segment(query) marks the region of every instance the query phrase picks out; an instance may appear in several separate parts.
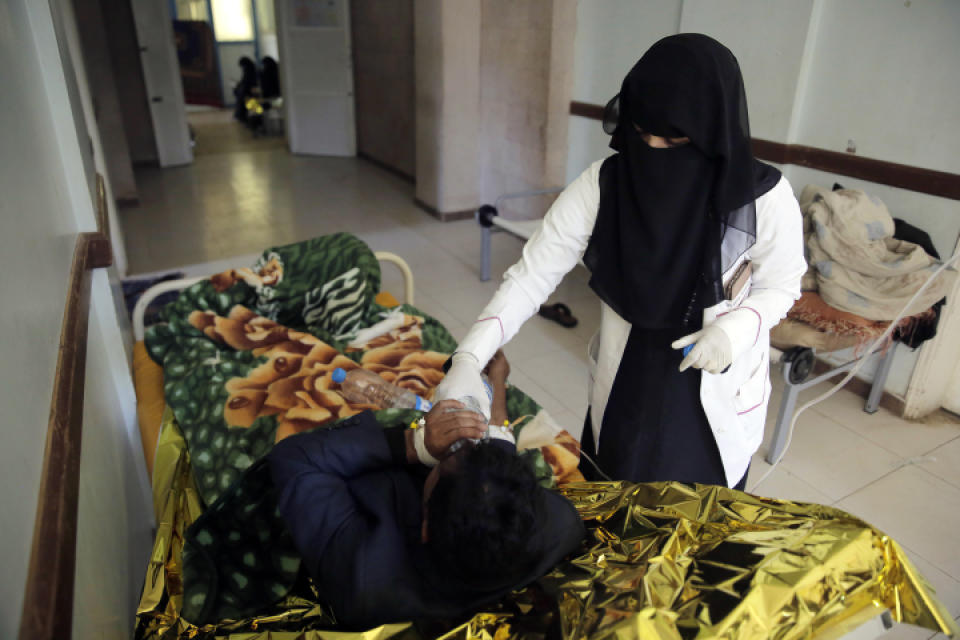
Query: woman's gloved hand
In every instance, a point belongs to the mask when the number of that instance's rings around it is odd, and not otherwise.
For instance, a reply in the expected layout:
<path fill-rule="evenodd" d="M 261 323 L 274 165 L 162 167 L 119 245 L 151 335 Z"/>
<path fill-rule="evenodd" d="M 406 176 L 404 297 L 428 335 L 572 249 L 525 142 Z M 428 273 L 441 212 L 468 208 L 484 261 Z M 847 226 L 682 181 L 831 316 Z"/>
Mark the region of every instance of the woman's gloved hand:
<path fill-rule="evenodd" d="M 720 373 L 732 363 L 732 344 L 726 333 L 719 326 L 711 325 L 706 328 L 677 340 L 670 345 L 675 349 L 682 349 L 689 345 L 693 345 L 680 364 L 679 371 L 684 371 L 691 367 L 699 368 L 712 374 Z"/>
<path fill-rule="evenodd" d="M 759 316 L 754 310 L 739 306 L 731 312 L 721 315 L 711 324 L 701 330 L 674 341 L 670 347 L 680 349 L 693 345 L 678 367 L 681 372 L 691 367 L 699 368 L 713 374 L 722 373 L 737 358 L 755 344 L 760 331 Z"/>
<path fill-rule="evenodd" d="M 484 382 L 481 377 L 481 367 L 475 356 L 469 353 L 461 352 L 454 354 L 450 368 L 441 382 L 436 388 L 434 394 L 434 402 L 450 399 L 457 400 L 470 396 L 476 400 L 480 407 L 484 420 L 489 421 L 491 413 L 491 406 Z"/>

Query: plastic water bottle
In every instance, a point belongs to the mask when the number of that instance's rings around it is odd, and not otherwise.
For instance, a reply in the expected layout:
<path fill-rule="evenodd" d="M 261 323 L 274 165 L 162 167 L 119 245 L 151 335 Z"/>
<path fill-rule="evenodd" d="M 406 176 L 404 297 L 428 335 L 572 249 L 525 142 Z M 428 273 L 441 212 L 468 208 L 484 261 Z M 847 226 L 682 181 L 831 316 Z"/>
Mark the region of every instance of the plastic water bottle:
<path fill-rule="evenodd" d="M 483 415 L 481 407 L 477 399 L 473 396 L 464 396 L 456 399 L 464 405 L 464 409 L 447 409 L 446 412 L 465 411 L 470 411 Z M 493 401 L 493 388 L 487 376 L 481 372 L 481 378 L 490 405 Z M 465 438 L 454 442 L 449 449 L 451 453 L 459 449 L 464 444 Z M 483 436 L 484 441 L 489 438 L 488 433 Z M 475 443 L 480 441 L 470 439 Z"/>
<path fill-rule="evenodd" d="M 393 408 L 413 409 L 428 412 L 432 407 L 431 403 L 408 390 L 399 387 L 388 382 L 374 372 L 361 368 L 353 369 L 348 372 L 341 368 L 336 368 L 331 375 L 331 379 L 341 387 L 341 392 L 348 401 L 360 404 L 370 404 L 384 409 Z"/>

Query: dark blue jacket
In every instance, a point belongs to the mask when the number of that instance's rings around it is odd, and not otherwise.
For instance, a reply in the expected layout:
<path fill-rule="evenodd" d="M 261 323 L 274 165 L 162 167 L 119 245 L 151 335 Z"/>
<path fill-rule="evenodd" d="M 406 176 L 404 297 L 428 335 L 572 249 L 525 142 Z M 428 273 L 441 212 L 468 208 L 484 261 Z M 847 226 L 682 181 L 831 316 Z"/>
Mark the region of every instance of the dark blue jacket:
<path fill-rule="evenodd" d="M 428 468 L 406 463 L 403 429 L 382 429 L 367 411 L 328 429 L 322 428 L 282 440 L 269 455 L 270 468 L 277 490 L 280 511 L 315 581 L 321 601 L 331 606 L 339 624 L 349 628 L 366 628 L 384 623 L 459 616 L 541 576 L 578 545 L 584 534 L 583 524 L 571 503 L 557 493 L 546 491 L 539 530 L 530 534 L 544 538 L 539 548 L 548 550 L 521 584 L 507 584 L 485 590 L 458 583 L 433 564 L 420 541 L 422 516 L 422 487 Z"/>

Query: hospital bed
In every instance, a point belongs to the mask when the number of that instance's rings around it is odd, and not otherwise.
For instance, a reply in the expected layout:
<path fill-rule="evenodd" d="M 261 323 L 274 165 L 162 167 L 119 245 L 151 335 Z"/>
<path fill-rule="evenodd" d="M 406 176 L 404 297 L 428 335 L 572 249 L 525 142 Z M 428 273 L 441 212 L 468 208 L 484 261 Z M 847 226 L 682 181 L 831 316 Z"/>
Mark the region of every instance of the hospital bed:
<path fill-rule="evenodd" d="M 86 340 L 86 317 L 89 312 L 90 270 L 109 265 L 109 239 L 99 234 L 83 234 L 78 242 L 66 311 L 54 392 L 34 543 L 31 558 L 20 637 L 44 640 L 69 637 L 73 613 L 74 556 L 76 545 L 77 499 L 79 484 L 79 447 L 75 445 L 81 439 L 83 406 L 83 368 Z M 485 613 L 459 629 L 461 637 L 481 637 L 488 632 L 482 625 L 493 624 L 488 637 L 509 637 L 511 619 Z M 199 280 L 191 278 L 162 284 L 148 291 L 137 310 L 134 320 L 138 340 L 144 336 L 143 312 L 156 296 L 168 291 L 184 289 Z M 751 505 L 743 512 L 768 511 L 775 517 L 793 517 L 790 504 L 739 495 Z M 662 514 L 673 518 L 689 510 L 689 488 L 666 486 L 665 499 L 679 500 L 678 507 Z M 860 637 L 872 637 L 884 629 L 875 604 L 866 606 L 870 621 L 856 630 Z M 413 278 L 401 259 L 391 255 L 378 254 L 378 259 L 396 264 L 405 276 L 405 299 L 413 300 Z M 706 506 L 727 495 L 727 489 L 707 487 L 699 490 Z M 151 461 L 156 438 L 155 433 L 144 431 L 145 456 Z M 283 632 L 272 635 L 268 628 L 254 634 L 259 637 L 322 637 Z M 405 629 L 400 627 L 378 629 L 377 637 L 394 637 Z M 890 547 L 883 563 L 897 562 L 895 542 L 885 541 Z M 571 500 L 590 489 L 571 484 Z M 588 510 L 603 504 L 587 494 Z M 184 627 L 168 629 L 169 637 L 179 637 Z M 601 487 L 601 497 L 615 492 L 616 486 Z M 207 628 L 202 637 L 227 637 Z M 948 630 L 950 622 L 936 618 L 941 628 Z M 377 299 L 385 306 L 391 303 L 392 296 Z M 184 533 L 178 529 L 173 531 L 175 538 Z M 160 399 L 163 403 L 161 370 Z M 790 573 L 797 573 L 796 566 L 790 566 Z M 911 567 L 898 565 L 897 571 Z M 769 540 L 768 534 L 761 534 L 763 540 Z M 910 585 L 897 583 L 899 589 Z M 922 605 L 930 605 L 927 596 Z M 160 567 L 166 567 L 160 557 Z"/>
<path fill-rule="evenodd" d="M 771 345 L 771 363 L 779 363 L 784 383 L 784 390 L 778 411 L 770 446 L 764 458 L 771 464 L 781 457 L 788 442 L 790 421 L 795 411 L 799 394 L 805 390 L 850 370 L 865 358 L 876 357 L 878 364 L 863 409 L 871 415 L 877 411 L 893 361 L 897 345 L 894 341 L 890 347 L 876 354 L 855 355 L 846 361 L 812 377 L 818 356 L 856 346 L 842 335 L 834 335 L 826 341 L 811 328 L 809 332 L 802 330 L 791 332 L 795 342 Z M 522 199 L 560 193 L 564 188 L 554 188 L 507 193 L 497 197 L 493 203 L 482 205 L 475 213 L 475 219 L 481 229 L 480 266 L 480 281 L 488 281 L 491 276 L 492 239 L 495 234 L 504 233 L 527 241 L 542 223 L 542 219 L 514 220 L 501 214 L 505 203 Z"/>

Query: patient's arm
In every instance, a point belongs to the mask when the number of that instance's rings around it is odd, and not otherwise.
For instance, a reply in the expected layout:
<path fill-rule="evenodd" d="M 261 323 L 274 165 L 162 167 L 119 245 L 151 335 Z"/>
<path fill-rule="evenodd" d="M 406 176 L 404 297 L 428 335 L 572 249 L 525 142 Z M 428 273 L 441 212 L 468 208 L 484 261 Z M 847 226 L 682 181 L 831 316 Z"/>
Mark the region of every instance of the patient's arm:
<path fill-rule="evenodd" d="M 493 397 L 490 424 L 497 425 L 504 425 L 508 420 L 506 402 L 506 380 L 510 371 L 509 364 L 502 350 L 497 350 L 487 366 L 485 371 L 493 388 Z"/>
<path fill-rule="evenodd" d="M 368 516 L 362 512 L 348 486 L 349 481 L 364 474 L 402 464 L 402 445 L 395 453 L 388 438 L 393 435 L 403 435 L 383 429 L 368 411 L 347 419 L 332 428 L 324 428 L 292 436 L 278 442 L 267 456 L 277 494 L 279 509 L 311 573 L 315 575 L 321 557 L 334 540 L 341 539 L 340 552 L 344 553 L 342 530 L 353 520 L 364 524 Z M 352 549 L 361 547 L 363 540 L 354 536 L 345 543 Z"/>

